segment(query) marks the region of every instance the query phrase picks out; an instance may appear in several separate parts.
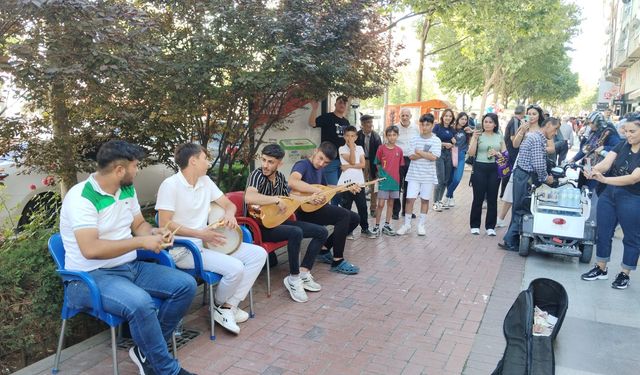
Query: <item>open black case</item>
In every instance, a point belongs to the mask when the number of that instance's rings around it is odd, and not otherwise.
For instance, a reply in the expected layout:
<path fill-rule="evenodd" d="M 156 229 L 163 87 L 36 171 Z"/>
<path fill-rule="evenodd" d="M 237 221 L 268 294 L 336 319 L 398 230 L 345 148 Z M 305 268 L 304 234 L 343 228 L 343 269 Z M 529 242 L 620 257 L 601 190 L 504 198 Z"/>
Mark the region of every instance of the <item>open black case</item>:
<path fill-rule="evenodd" d="M 506 315 L 503 325 L 503 329 L 506 342 L 506 348 L 502 358 L 491 375 L 555 375 L 555 361 L 553 343 L 562 325 L 568 306 L 568 296 L 563 286 L 554 280 L 543 278 L 539 278 L 532 281 L 527 289 L 520 293 Z M 535 306 L 558 318 L 550 336 L 533 336 L 534 309 Z"/>

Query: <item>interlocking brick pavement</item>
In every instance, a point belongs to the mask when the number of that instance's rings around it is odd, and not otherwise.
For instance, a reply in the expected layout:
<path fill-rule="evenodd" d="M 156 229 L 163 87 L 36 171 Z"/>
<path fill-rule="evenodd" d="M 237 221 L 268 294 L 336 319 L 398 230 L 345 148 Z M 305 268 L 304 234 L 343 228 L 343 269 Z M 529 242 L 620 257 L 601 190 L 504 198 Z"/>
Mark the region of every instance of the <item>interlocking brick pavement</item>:
<path fill-rule="evenodd" d="M 501 322 L 513 299 L 506 294 L 494 296 L 500 309 L 487 310 L 487 304 L 506 254 L 495 246 L 500 237 L 474 236 L 469 233 L 469 209 L 472 196 L 467 173 L 456 194 L 456 207 L 442 212 L 429 211 L 427 222 L 427 235 L 419 238 L 414 231 L 418 220 L 413 220 L 414 232 L 400 237 L 360 238 L 357 228 L 354 241 L 348 241 L 345 258 L 361 267 L 361 274 L 348 276 L 330 272 L 328 264 L 316 263 L 313 274 L 324 290 L 309 294 L 309 302 L 302 304 L 293 302 L 282 284 L 288 270 L 285 255 L 280 255 L 280 264 L 271 270 L 273 294 L 271 298 L 266 298 L 266 274 L 262 272 L 254 288 L 255 311 L 256 317 L 241 325 L 241 332 L 237 337 L 216 325 L 217 341 L 209 341 L 207 307 L 199 307 L 184 319 L 186 326 L 204 333 L 179 351 L 179 359 L 184 367 L 201 375 L 220 374 L 434 374 L 488 373 L 493 369 L 503 350 Z M 75 354 L 61 363 L 62 373 L 110 374 L 109 341 L 89 349 L 100 360 L 92 363 L 79 360 L 88 353 Z M 133 374 L 136 370 L 124 351 L 119 352 L 121 374 Z M 479 328 L 485 313 L 491 314 L 496 323 Z M 479 337 L 486 341 L 474 345 L 474 339 Z M 514 284 L 519 287 L 521 278 Z"/>

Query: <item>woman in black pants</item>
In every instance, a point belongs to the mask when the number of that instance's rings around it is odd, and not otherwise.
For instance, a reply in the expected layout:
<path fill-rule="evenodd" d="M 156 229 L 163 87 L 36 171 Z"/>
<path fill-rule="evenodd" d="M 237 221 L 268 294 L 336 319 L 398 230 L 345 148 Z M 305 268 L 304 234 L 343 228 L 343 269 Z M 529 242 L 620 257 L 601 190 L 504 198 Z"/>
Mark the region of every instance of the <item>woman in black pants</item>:
<path fill-rule="evenodd" d="M 482 118 L 481 129 L 476 128 L 470 142 L 468 154 L 476 157 L 473 167 L 473 172 L 471 178 L 471 182 L 473 189 L 473 201 L 470 214 L 470 221 L 471 233 L 475 235 L 480 235 L 480 229 L 483 201 L 487 200 L 487 211 L 485 221 L 486 234 L 490 236 L 496 236 L 495 228 L 497 215 L 497 203 L 498 191 L 500 183 L 497 172 L 496 157 L 506 150 L 506 146 L 502 137 L 499 133 L 499 123 L 498 116 L 493 113 L 488 113 Z"/>

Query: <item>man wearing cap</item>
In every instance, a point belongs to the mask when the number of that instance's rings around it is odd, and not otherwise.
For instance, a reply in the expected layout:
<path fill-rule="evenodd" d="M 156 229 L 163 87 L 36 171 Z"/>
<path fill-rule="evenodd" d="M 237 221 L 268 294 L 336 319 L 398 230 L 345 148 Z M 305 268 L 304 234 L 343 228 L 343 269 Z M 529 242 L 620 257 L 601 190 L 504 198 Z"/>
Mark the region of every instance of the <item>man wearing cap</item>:
<path fill-rule="evenodd" d="M 344 131 L 350 124 L 346 117 L 348 98 L 345 94 L 336 98 L 334 111 L 320 115 L 313 120 L 318 107 L 318 102 L 312 103 L 312 111 L 309 120 L 309 125 L 314 128 L 321 128 L 321 142 L 329 141 L 338 149 L 345 144 L 344 135 Z M 327 185 L 337 185 L 340 173 L 340 168 L 341 164 L 338 156 L 324 168 L 324 173 Z M 335 205 L 339 204 L 339 198 L 334 198 L 331 203 Z"/>
<path fill-rule="evenodd" d="M 361 125 L 361 130 L 358 131 L 357 136 L 356 145 L 363 147 L 365 154 L 365 167 L 364 172 L 366 181 L 374 180 L 377 176 L 377 170 L 374 162 L 377 150 L 382 143 L 380 137 L 373 129 L 373 116 L 369 115 L 364 115 L 360 117 Z M 371 216 L 375 216 L 375 210 L 377 199 L 377 195 L 374 186 L 370 187 L 371 201 L 370 212 Z"/>

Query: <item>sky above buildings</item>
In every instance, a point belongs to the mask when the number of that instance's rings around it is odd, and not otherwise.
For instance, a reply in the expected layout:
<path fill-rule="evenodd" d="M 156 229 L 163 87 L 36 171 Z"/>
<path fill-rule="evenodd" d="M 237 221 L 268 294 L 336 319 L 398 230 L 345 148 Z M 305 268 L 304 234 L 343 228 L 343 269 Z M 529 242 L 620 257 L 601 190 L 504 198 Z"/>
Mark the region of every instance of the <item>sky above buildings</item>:
<path fill-rule="evenodd" d="M 598 81 L 602 74 L 602 70 L 606 53 L 606 32 L 607 22 L 606 18 L 607 10 L 605 8 L 603 0 L 570 0 L 582 9 L 582 21 L 577 35 L 572 39 L 570 46 L 573 50 L 568 53 L 572 60 L 571 70 L 579 74 L 581 83 L 591 86 L 597 85 Z"/>

